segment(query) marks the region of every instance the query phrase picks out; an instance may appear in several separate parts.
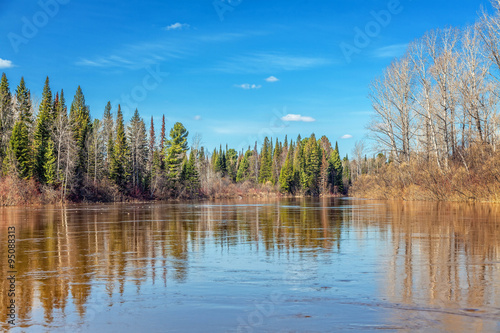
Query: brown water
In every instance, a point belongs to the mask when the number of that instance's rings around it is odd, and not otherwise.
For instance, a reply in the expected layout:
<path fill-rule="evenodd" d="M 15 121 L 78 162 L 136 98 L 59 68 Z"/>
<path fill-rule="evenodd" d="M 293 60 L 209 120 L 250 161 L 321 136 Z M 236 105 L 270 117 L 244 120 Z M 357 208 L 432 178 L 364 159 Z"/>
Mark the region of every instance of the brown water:
<path fill-rule="evenodd" d="M 266 202 L 247 202 L 243 201 L 157 204 L 73 205 L 65 207 L 23 208 L 0 208 L 0 276 L 7 275 L 7 226 L 16 226 L 16 320 L 12 332 L 321 332 L 329 331 L 368 332 L 381 330 L 403 332 L 500 332 L 500 205 L 390 202 L 344 199 L 298 199 Z M 7 330 L 8 281 L 3 277 L 0 283 L 1 327 Z"/>

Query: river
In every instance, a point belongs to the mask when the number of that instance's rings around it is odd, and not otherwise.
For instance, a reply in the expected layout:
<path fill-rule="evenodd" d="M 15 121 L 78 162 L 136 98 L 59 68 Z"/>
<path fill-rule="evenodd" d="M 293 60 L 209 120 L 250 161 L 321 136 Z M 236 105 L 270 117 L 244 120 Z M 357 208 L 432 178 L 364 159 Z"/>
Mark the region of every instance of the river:
<path fill-rule="evenodd" d="M 7 276 L 0 281 L 1 327 L 13 332 L 366 332 L 381 330 L 392 332 L 500 332 L 500 205 L 410 202 L 392 202 L 341 198 L 161 203 L 140 203 L 0 208 L 0 276 Z M 15 264 L 8 266 L 8 227 L 15 227 Z M 11 299 L 15 301 L 15 325 L 8 324 L 8 306 Z M 11 270 L 15 272 L 15 297 L 8 297 L 13 282 L 7 279 Z"/>

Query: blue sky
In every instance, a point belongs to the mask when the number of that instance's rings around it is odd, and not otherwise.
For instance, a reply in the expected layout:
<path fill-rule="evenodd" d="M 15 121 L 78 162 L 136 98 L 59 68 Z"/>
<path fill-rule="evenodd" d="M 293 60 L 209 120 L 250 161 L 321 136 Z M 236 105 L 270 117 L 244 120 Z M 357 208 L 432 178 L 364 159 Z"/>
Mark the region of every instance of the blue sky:
<path fill-rule="evenodd" d="M 82 87 L 93 117 L 101 118 L 106 102 L 121 103 L 127 121 L 137 107 L 149 126 L 150 116 L 154 117 L 158 134 L 161 116 L 165 113 L 168 128 L 178 121 L 183 123 L 190 132 L 191 139 L 197 132 L 201 137 L 202 143 L 210 149 L 226 143 L 231 147 L 241 149 L 266 136 L 295 138 L 300 133 L 304 138 L 314 132 L 316 136 L 327 135 L 333 143 L 338 140 L 341 154 L 350 153 L 355 141 L 364 138 L 371 111 L 368 95 L 368 85 L 394 57 L 402 54 L 407 43 L 421 36 L 428 30 L 450 26 L 463 26 L 474 22 L 481 5 L 491 9 L 487 0 L 427 1 L 396 0 L 384 1 L 337 0 L 329 1 L 291 0 L 260 1 L 240 0 L 166 1 L 162 0 L 120 1 L 41 0 L 31 1 L 0 2 L 0 72 L 5 72 L 13 90 L 23 75 L 34 97 L 41 96 L 45 76 L 49 76 L 53 92 L 64 88 L 68 106 L 78 85 Z M 369 36 L 361 40 L 357 31 L 368 30 Z"/>

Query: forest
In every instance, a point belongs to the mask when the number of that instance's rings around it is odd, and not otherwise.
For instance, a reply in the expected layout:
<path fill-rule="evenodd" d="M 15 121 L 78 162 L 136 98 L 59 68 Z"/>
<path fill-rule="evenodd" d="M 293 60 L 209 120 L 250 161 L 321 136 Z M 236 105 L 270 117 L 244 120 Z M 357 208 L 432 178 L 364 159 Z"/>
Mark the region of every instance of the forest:
<path fill-rule="evenodd" d="M 294 142 L 285 136 L 284 141 L 266 137 L 259 150 L 257 143 L 243 152 L 223 146 L 210 152 L 195 139 L 189 148 L 187 130 L 180 122 L 174 123 L 168 134 L 164 114 L 158 138 L 156 134 L 153 116 L 147 131 L 145 122 L 136 109 L 132 118 L 126 123 L 120 105 L 113 107 L 109 101 L 104 108 L 102 119 L 92 118 L 81 87 L 77 89 L 68 110 L 63 89 L 52 94 L 48 76 L 45 82 L 41 99 L 38 104 L 32 97 L 23 77 L 13 93 L 4 72 L 0 82 L 0 163 L 1 167 L 0 192 L 0 205 L 67 202 L 104 202 L 138 200 L 157 200 L 203 198 L 225 198 L 242 196 L 295 195 L 340 195 L 346 192 L 350 182 L 349 163 L 347 156 L 341 161 L 337 143 L 334 148 L 326 136 L 317 139 L 313 133 L 307 138 L 297 137 Z"/>
<path fill-rule="evenodd" d="M 368 128 L 376 153 L 372 158 L 366 158 L 364 144 L 359 142 L 354 151 L 356 163 L 351 194 L 371 198 L 392 198 L 412 200 L 499 201 L 500 189 L 500 155 L 497 149 L 500 142 L 500 119 L 498 114 L 500 83 L 500 1 L 494 1 L 495 14 L 490 14 L 483 10 L 474 24 L 460 28 L 438 29 L 427 33 L 419 39 L 409 44 L 405 54 L 395 60 L 371 83 L 369 96 L 375 113 Z"/>

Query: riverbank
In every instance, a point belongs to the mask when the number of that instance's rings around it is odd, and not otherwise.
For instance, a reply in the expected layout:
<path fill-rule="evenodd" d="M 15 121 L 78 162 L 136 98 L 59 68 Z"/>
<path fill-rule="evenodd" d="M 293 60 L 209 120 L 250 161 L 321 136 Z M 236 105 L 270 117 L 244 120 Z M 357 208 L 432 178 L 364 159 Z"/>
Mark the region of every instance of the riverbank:
<path fill-rule="evenodd" d="M 150 202 L 192 200 L 231 199 L 299 198 L 309 196 L 302 194 L 284 194 L 268 184 L 252 184 L 248 183 L 236 184 L 226 184 L 218 188 L 213 186 L 210 190 L 200 191 L 196 193 L 182 192 L 175 193 L 164 190 L 162 197 L 156 197 L 147 193 L 136 191 L 130 191 L 126 194 L 115 186 L 104 180 L 95 184 L 91 182 L 85 183 L 80 196 L 72 195 L 64 197 L 63 189 L 40 184 L 33 179 L 25 180 L 13 177 L 4 177 L 0 179 L 0 206 L 44 205 L 48 204 L 71 203 L 101 203 L 124 202 Z M 344 195 L 336 194 L 322 194 L 321 197 L 341 197 Z"/>
<path fill-rule="evenodd" d="M 463 202 L 479 202 L 500 203 L 500 156 L 495 153 L 490 155 L 480 154 L 466 156 L 463 160 L 450 160 L 448 166 L 441 168 L 431 163 L 414 161 L 409 163 L 388 163 L 370 173 L 361 175 L 353 182 L 348 195 L 362 198 L 379 199 L 391 199 L 413 201 L 440 201 Z"/>

